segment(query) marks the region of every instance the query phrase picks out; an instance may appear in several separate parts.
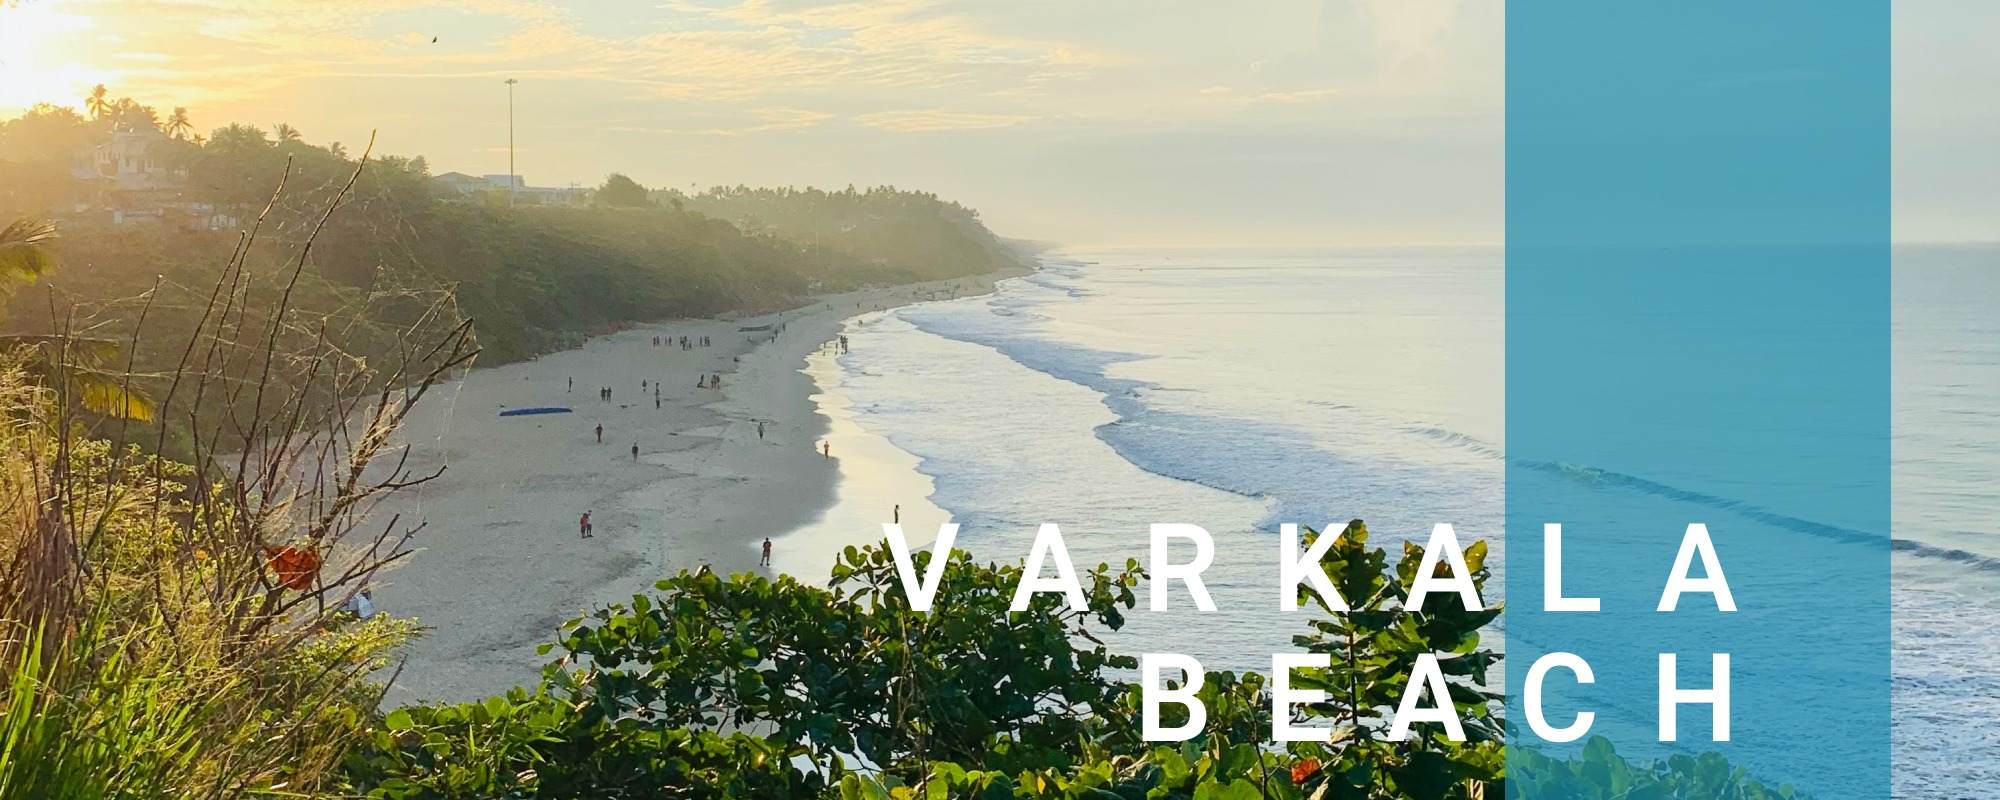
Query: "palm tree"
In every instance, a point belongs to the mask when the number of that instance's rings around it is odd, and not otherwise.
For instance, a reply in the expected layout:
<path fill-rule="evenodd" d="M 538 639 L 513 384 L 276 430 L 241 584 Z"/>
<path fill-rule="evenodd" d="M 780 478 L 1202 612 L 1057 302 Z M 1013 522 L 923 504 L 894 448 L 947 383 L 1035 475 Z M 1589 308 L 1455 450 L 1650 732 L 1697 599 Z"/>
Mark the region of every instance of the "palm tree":
<path fill-rule="evenodd" d="M 101 118 L 112 109 L 113 105 L 108 96 L 107 88 L 102 84 L 98 84 L 92 89 L 85 102 L 86 109 L 93 118 Z"/>
<path fill-rule="evenodd" d="M 116 343 L 107 340 L 58 335 L 0 335 L 0 353 L 20 355 L 23 368 L 37 384 L 62 391 L 81 407 L 96 414 L 146 421 L 153 420 L 156 411 L 153 402 L 141 393 L 126 389 L 126 381 L 110 367 L 118 351 Z M 20 219 L 0 230 L 0 304 L 19 286 L 31 283 L 52 270 L 55 262 L 45 247 L 55 239 L 55 227 L 48 222 Z"/>
<path fill-rule="evenodd" d="M 277 123 L 273 130 L 280 144 L 287 142 L 296 142 L 302 140 L 302 135 L 298 129 L 286 123 Z"/>
<path fill-rule="evenodd" d="M 185 139 L 193 130 L 191 122 L 188 116 L 186 107 L 175 107 L 166 122 L 165 131 L 168 135 L 176 139 Z"/>
<path fill-rule="evenodd" d="M 149 106 L 145 106 L 127 98 L 120 98 L 113 106 L 111 113 L 116 129 L 131 132 L 143 130 L 158 130 L 160 125 L 156 110 Z"/>

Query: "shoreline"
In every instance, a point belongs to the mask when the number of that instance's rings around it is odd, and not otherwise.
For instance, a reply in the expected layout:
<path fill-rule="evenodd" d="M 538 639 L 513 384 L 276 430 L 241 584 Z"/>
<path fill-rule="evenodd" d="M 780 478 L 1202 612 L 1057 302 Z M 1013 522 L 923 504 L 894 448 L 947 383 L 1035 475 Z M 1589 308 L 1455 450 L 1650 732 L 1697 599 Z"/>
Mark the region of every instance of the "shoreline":
<path fill-rule="evenodd" d="M 397 436 L 412 447 L 408 470 L 450 466 L 441 478 L 383 503 L 378 512 L 425 524 L 412 543 L 417 552 L 376 579 L 373 595 L 378 610 L 419 621 L 425 632 L 402 651 L 407 660 L 385 697 L 385 705 L 472 700 L 533 683 L 546 659 L 534 651 L 565 622 L 609 603 L 625 603 L 669 574 L 706 565 L 720 573 L 776 571 L 757 566 L 759 543 L 769 535 L 776 556 L 797 552 L 803 542 L 790 534 L 810 526 L 836 505 L 843 439 L 830 460 L 819 451 L 831 424 L 814 399 L 821 390 L 806 370 L 817 352 L 854 317 L 926 300 L 989 294 L 998 281 L 1032 272 L 1027 268 L 825 296 L 806 306 L 754 317 L 651 322 L 586 341 L 581 347 L 469 373 L 436 389 L 436 401 L 417 407 Z M 498 418 L 499 411 L 532 406 L 567 406 L 572 413 Z M 696 388 L 698 375 L 721 375 L 723 389 Z M 591 511 L 594 537 L 579 539 L 579 516 Z M 683 335 L 712 344 L 683 351 L 676 340 Z M 613 390 L 608 403 L 595 393 L 606 385 Z M 743 332 L 738 328 L 762 325 L 774 330 Z"/>
<path fill-rule="evenodd" d="M 811 397 L 816 416 L 824 420 L 822 439 L 832 445 L 839 477 L 830 500 L 815 518 L 774 540 L 773 568 L 808 583 L 823 583 L 845 548 L 877 544 L 884 539 L 880 524 L 901 521 L 911 547 L 929 548 L 941 523 L 950 522 L 950 514 L 930 500 L 936 486 L 933 478 L 921 470 L 923 460 L 880 434 L 861 427 L 847 397 L 829 390 L 842 378 L 838 353 L 820 352 L 808 356 L 803 374 L 819 389 Z M 846 328 L 861 328 L 881 319 L 889 312 L 874 312 L 847 319 Z"/>

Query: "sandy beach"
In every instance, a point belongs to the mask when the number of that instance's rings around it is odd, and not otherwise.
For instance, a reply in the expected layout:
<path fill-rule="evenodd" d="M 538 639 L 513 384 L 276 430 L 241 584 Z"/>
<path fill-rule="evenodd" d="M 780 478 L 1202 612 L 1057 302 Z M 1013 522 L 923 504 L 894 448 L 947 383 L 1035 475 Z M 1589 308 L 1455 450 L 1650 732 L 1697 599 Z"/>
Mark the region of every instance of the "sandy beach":
<path fill-rule="evenodd" d="M 706 564 L 722 572 L 757 570 L 759 544 L 815 521 L 835 501 L 841 440 L 829 459 L 819 449 L 828 439 L 827 420 L 813 409 L 813 381 L 803 369 L 850 317 L 913 302 L 989 292 L 1000 274 L 829 295 L 808 306 L 763 316 L 724 320 L 675 320 L 638 326 L 527 362 L 477 370 L 432 391 L 401 432 L 413 449 L 409 469 L 446 464 L 442 477 L 385 503 L 380 512 L 426 524 L 415 540 L 416 553 L 377 579 L 373 599 L 380 610 L 418 620 L 425 628 L 386 697 L 389 704 L 470 700 L 534 682 L 545 659 L 535 652 L 562 623 L 604 604 L 627 601 L 665 575 Z M 573 413 L 501 417 L 502 410 L 548 406 L 569 407 Z M 579 539 L 579 516 L 592 515 L 594 537 Z M 703 375 L 721 375 L 722 389 L 696 388 Z M 712 344 L 683 351 L 680 336 Z"/>

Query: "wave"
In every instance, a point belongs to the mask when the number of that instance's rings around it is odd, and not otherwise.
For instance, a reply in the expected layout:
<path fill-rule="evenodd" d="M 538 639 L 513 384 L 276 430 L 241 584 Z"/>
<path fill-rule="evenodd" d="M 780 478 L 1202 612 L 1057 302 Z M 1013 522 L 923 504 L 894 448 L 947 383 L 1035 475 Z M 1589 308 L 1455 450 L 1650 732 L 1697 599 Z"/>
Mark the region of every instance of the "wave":
<path fill-rule="evenodd" d="M 1779 528 L 1840 542 L 1858 544 L 1877 544 L 1884 540 L 1881 534 L 1812 520 L 1774 511 L 1743 500 L 1669 485 L 1637 476 L 1592 466 L 1548 461 L 1509 460 L 1501 448 L 1476 437 L 1436 426 L 1410 425 L 1403 428 L 1406 432 L 1508 462 L 1510 466 L 1518 466 L 1597 485 L 1614 486 L 1643 494 L 1724 511 Z M 1956 563 L 1984 572 L 2000 573 L 2000 559 L 1960 549 L 1939 546 L 1892 536 L 1888 537 L 1889 549 L 1917 557 Z"/>
<path fill-rule="evenodd" d="M 1433 425 L 1413 424 L 1401 426 L 1400 430 L 1451 446 L 1496 459 L 1504 459 L 1504 452 L 1500 447 L 1473 436 Z"/>
<path fill-rule="evenodd" d="M 1434 488 L 1434 472 L 1417 465 L 1364 464 L 1318 446 L 1307 433 L 1282 423 L 1162 409 L 1148 402 L 1150 396 L 1184 392 L 1149 381 L 1111 376 L 1114 365 L 1153 357 L 1149 355 L 1100 349 L 1039 335 L 1019 321 L 939 306 L 907 308 L 897 316 L 925 333 L 990 349 L 1029 370 L 1092 390 L 1114 419 L 1094 429 L 1094 435 L 1128 463 L 1145 472 L 1264 502 L 1268 511 L 1257 527 L 1275 531 L 1280 522 L 1317 517 L 1330 508 L 1351 508 L 1386 497 L 1447 496 Z M 1064 301 L 1068 290 L 1045 282 L 1031 282 L 997 304 L 1027 316 L 1023 308 Z M 1321 407 L 1346 408 L 1345 404 L 1320 402 Z"/>
<path fill-rule="evenodd" d="M 1084 278 L 1084 267 L 1046 261 L 1042 270 L 988 299 L 987 314 L 965 313 L 965 307 L 913 306 L 898 311 L 898 317 L 926 333 L 990 348 L 1028 369 L 1093 390 L 1116 418 L 1094 433 L 1130 464 L 1150 473 L 1269 503 L 1272 511 L 1259 527 L 1274 529 L 1278 523 L 1324 513 L 1326 508 L 1353 507 L 1380 497 L 1416 498 L 1437 495 L 1435 465 L 1362 463 L 1318 446 L 1296 429 L 1271 422 L 1165 410 L 1146 403 L 1147 396 L 1169 390 L 1149 381 L 1109 376 L 1113 365 L 1150 358 L 1147 354 L 1102 350 L 1033 333 L 1020 318 L 1048 318 L 1028 309 L 1092 294 L 1070 282 Z M 1885 535 L 1786 514 L 1741 499 L 1680 487 L 1591 465 L 1510 460 L 1500 445 L 1432 423 L 1395 424 L 1395 430 L 1485 458 L 1598 486 L 1610 487 L 1722 511 L 1789 531 L 1851 544 L 1879 544 Z M 1895 552 L 2000 574 L 2000 558 L 1888 536 L 1888 544 Z M 1367 491 L 1361 498 L 1330 489 L 1327 484 L 1352 484 Z M 1330 400 L 1310 400 L 1310 405 L 1355 412 L 1355 406 Z"/>

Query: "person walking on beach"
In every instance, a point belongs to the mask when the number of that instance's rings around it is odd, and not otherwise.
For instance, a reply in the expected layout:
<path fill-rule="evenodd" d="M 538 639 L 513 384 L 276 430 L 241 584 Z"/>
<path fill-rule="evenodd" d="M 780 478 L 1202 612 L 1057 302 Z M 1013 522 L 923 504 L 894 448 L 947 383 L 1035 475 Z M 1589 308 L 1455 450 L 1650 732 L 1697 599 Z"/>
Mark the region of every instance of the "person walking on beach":
<path fill-rule="evenodd" d="M 579 522 L 580 538 L 585 539 L 592 537 L 591 511 L 587 511 L 582 514 Z"/>
<path fill-rule="evenodd" d="M 892 522 L 900 524 L 900 503 L 893 506 L 892 515 Z"/>
<path fill-rule="evenodd" d="M 760 441 L 762 441 L 765 437 L 765 423 L 760 420 L 757 423 L 757 434 Z"/>
<path fill-rule="evenodd" d="M 768 536 L 762 541 L 761 551 L 760 566 L 769 566 L 771 562 L 772 547 L 772 543 Z"/>
<path fill-rule="evenodd" d="M 830 442 L 822 442 L 823 458 L 830 459 Z"/>
<path fill-rule="evenodd" d="M 634 462 L 637 462 L 639 454 L 639 446 L 635 442 L 631 447 L 631 454 Z"/>
<path fill-rule="evenodd" d="M 566 393 L 573 391 L 573 387 L 574 381 L 573 376 L 567 378 Z"/>
<path fill-rule="evenodd" d="M 602 444 L 603 427 L 600 422 L 595 428 L 596 440 L 598 444 Z"/>

